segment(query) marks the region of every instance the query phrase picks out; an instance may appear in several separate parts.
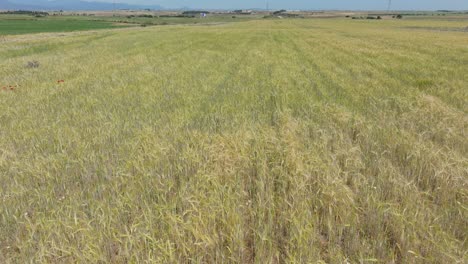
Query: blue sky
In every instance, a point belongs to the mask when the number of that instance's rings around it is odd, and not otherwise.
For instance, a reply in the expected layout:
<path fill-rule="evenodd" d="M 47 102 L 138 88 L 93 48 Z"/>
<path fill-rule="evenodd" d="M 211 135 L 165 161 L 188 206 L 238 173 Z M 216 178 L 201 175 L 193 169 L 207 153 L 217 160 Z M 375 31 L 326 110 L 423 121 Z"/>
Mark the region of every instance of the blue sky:
<path fill-rule="evenodd" d="M 339 9 L 387 9 L 388 0 L 269 0 L 269 4 L 272 9 Z M 135 4 L 156 4 L 171 8 L 186 6 L 190 7 L 211 8 L 264 8 L 266 0 L 121 0 L 116 2 L 123 2 Z M 392 9 L 407 10 L 428 10 L 449 9 L 468 10 L 468 0 L 392 0 Z M 114 0 L 100 0 L 103 1 L 111 2 Z"/>
<path fill-rule="evenodd" d="M 387 10 L 388 0 L 268 0 L 271 9 L 341 9 L 364 10 Z M 250 8 L 265 8 L 267 0 L 115 0 L 119 2 L 134 4 L 160 5 L 169 8 L 192 7 L 190 8 L 225 9 Z M 468 0 L 392 0 L 392 10 L 438 10 L 442 9 L 459 10 L 468 10 Z M 9 0 L 18 3 L 23 2 L 31 2 L 31 0 Z M 85 0 L 89 1 L 113 2 L 113 0 Z"/>

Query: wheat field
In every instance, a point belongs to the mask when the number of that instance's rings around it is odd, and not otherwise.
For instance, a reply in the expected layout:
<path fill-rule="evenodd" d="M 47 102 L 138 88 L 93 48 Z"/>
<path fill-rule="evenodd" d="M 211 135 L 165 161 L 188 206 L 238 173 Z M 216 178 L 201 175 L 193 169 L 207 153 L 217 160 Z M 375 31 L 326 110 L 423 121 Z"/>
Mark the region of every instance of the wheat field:
<path fill-rule="evenodd" d="M 468 33 L 458 30 L 467 25 L 464 21 L 401 20 L 361 21 L 338 19 L 283 19 L 211 25 L 133 28 L 67 33 L 49 33 L 1 37 L 0 46 L 0 263 L 466 263 L 468 259 L 468 139 Z"/>

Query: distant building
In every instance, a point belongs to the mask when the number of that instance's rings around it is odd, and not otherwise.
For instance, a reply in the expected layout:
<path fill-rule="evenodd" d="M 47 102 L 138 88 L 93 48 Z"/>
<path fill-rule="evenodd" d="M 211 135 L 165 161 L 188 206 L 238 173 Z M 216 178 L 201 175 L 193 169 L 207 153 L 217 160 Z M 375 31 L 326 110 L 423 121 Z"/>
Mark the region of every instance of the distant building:
<path fill-rule="evenodd" d="M 211 12 L 206 11 L 202 11 L 193 10 L 189 11 L 186 11 L 181 14 L 184 16 L 189 17 L 193 17 L 193 18 L 197 16 L 203 17 L 207 17 L 207 15 Z"/>
<path fill-rule="evenodd" d="M 234 13 L 240 15 L 250 15 L 254 12 L 251 10 L 235 10 L 231 13 Z"/>

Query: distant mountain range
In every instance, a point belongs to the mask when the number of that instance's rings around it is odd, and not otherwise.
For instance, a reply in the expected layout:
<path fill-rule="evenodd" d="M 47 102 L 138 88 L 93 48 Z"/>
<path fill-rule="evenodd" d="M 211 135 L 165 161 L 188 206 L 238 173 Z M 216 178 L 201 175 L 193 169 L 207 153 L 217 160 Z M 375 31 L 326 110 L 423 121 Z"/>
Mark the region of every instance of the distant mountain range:
<path fill-rule="evenodd" d="M 125 9 L 133 9 L 131 10 L 140 9 L 145 9 L 160 10 L 164 8 L 157 5 L 134 5 L 122 3 L 117 3 L 114 5 L 113 3 L 95 2 L 90 2 L 78 0 L 56 0 L 52 1 L 44 0 L 22 0 L 21 2 L 17 1 L 0 0 L 0 10 L 45 10 L 43 11 L 52 10 L 64 10 L 75 11 L 82 10 L 80 11 L 91 10 L 99 10 L 106 11 L 104 10 Z"/>

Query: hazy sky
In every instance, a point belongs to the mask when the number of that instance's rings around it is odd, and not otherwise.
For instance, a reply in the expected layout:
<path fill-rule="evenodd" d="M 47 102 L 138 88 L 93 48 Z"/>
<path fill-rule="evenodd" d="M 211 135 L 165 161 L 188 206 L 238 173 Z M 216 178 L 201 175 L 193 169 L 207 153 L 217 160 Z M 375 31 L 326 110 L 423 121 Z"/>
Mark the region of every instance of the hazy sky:
<path fill-rule="evenodd" d="M 388 0 L 269 0 L 269 4 L 271 9 L 357 9 L 378 9 L 383 10 L 387 9 Z M 123 2 L 137 4 L 156 4 L 171 8 L 186 6 L 190 7 L 211 8 L 262 8 L 266 6 L 266 0 L 121 0 L 116 2 Z M 459 9 L 464 10 L 468 10 L 468 0 L 392 0 L 392 9 L 417 10 Z M 112 2 L 114 0 L 99 0 L 102 1 Z"/>

